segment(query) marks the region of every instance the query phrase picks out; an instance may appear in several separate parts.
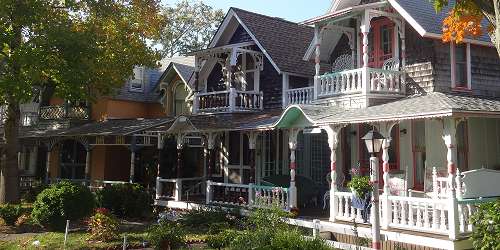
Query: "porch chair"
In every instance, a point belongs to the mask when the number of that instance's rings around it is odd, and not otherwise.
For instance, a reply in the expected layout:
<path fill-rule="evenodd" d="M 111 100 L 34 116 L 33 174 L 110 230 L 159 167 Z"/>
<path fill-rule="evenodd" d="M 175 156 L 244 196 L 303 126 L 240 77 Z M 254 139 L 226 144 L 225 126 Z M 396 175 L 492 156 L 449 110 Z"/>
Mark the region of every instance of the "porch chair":
<path fill-rule="evenodd" d="M 339 72 L 346 70 L 348 70 L 353 69 L 354 65 L 353 63 L 353 59 L 351 54 L 344 54 L 342 55 L 341 55 L 333 62 L 332 67 L 332 73 Z"/>
<path fill-rule="evenodd" d="M 323 210 L 324 210 L 329 206 L 330 194 L 330 188 L 328 188 L 328 190 L 324 193 L 323 198 Z M 340 180 L 337 183 L 341 185 L 337 185 L 338 189 L 339 189 L 342 187 L 344 187 L 345 179 L 345 175 L 343 174 L 338 178 L 336 178 Z M 325 177 L 329 187 L 331 186 L 331 172 L 328 172 L 326 176 Z M 340 191 L 342 191 L 341 189 Z"/>

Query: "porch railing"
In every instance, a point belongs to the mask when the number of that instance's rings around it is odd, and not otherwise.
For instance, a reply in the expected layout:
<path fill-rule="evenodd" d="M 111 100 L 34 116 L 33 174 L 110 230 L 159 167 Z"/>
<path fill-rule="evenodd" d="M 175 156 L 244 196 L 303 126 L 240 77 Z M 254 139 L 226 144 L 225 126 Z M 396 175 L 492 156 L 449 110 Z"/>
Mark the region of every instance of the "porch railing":
<path fill-rule="evenodd" d="M 291 89 L 285 90 L 287 105 L 300 104 L 310 104 L 314 99 L 314 87 L 303 87 L 305 88 L 301 88 Z"/>
<path fill-rule="evenodd" d="M 263 110 L 263 96 L 262 91 L 242 91 L 231 88 L 228 90 L 205 93 L 196 93 L 194 97 L 194 113 L 226 112 L 254 111 Z"/>
<path fill-rule="evenodd" d="M 62 105 L 57 106 L 48 106 L 40 107 L 39 114 L 40 119 L 47 120 L 70 119 L 84 120 L 89 119 L 89 109 L 86 107 L 78 107 Z"/>
<path fill-rule="evenodd" d="M 350 94 L 372 93 L 377 94 L 392 94 L 403 95 L 405 92 L 405 86 L 402 86 L 403 80 L 403 72 L 399 71 L 370 68 L 359 68 L 356 69 L 326 74 L 319 76 L 315 82 L 315 88 L 319 98 L 339 95 Z"/>
<path fill-rule="evenodd" d="M 202 195 L 204 191 L 204 187 L 203 185 L 204 181 L 204 177 L 196 177 L 192 178 L 183 178 L 169 179 L 157 178 L 156 183 L 156 199 L 170 199 L 176 201 L 182 201 L 184 197 L 188 198 L 198 195 Z"/>
<path fill-rule="evenodd" d="M 216 204 L 249 207 L 266 207 L 277 206 L 281 208 L 286 209 L 288 205 L 288 188 L 277 187 L 261 186 L 250 184 L 246 185 L 240 184 L 232 184 L 207 181 L 206 204 Z"/>

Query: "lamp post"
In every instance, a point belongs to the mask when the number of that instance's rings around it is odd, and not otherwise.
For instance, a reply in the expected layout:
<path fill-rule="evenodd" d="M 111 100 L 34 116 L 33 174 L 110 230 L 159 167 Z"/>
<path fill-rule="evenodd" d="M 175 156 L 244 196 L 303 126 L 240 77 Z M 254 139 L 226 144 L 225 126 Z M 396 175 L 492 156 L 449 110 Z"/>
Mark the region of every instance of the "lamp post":
<path fill-rule="evenodd" d="M 370 179 L 373 184 L 372 195 L 372 204 L 370 213 L 372 217 L 372 249 L 381 249 L 380 234 L 380 228 L 379 205 L 378 180 L 378 159 L 375 154 L 380 151 L 384 138 L 381 134 L 374 130 L 371 130 L 362 138 L 365 142 L 367 149 L 371 156 L 370 159 Z"/>

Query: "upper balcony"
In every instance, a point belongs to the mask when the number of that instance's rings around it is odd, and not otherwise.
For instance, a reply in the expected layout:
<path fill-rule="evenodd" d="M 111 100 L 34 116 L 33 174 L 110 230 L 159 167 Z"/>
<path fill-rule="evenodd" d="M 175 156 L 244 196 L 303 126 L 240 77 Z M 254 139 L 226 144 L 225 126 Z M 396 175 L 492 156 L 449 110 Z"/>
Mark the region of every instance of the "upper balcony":
<path fill-rule="evenodd" d="M 89 108 L 80 106 L 62 105 L 55 105 L 51 106 L 44 106 L 40 107 L 39 112 L 39 120 L 62 120 L 66 119 L 71 120 L 89 120 L 90 116 Z"/>
<path fill-rule="evenodd" d="M 405 23 L 403 18 L 394 12 L 386 2 L 379 2 L 358 6 L 346 12 L 319 17 L 305 22 L 315 26 L 315 36 L 303 60 L 314 61 L 316 67 L 314 81 L 314 86 L 302 88 L 285 90 L 284 106 L 292 104 L 331 103 L 353 108 L 365 107 L 380 102 L 403 97 L 406 89 L 404 69 L 405 65 Z"/>
<path fill-rule="evenodd" d="M 262 110 L 264 106 L 263 101 L 263 93 L 259 90 L 260 74 L 263 68 L 263 54 L 259 51 L 254 42 L 242 42 L 244 43 L 231 44 L 195 52 L 195 87 L 196 91 L 193 100 L 193 113 L 210 113 L 233 112 L 252 112 Z"/>

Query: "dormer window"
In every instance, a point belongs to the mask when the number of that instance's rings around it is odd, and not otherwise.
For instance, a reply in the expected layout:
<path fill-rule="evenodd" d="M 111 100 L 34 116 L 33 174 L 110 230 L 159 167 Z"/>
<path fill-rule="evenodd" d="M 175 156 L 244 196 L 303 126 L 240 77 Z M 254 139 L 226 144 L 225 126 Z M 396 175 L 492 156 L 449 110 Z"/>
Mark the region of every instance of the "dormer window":
<path fill-rule="evenodd" d="M 135 67 L 133 71 L 134 74 L 133 77 L 130 82 L 130 86 L 129 90 L 133 92 L 143 92 L 144 90 L 144 67 Z"/>
<path fill-rule="evenodd" d="M 471 90 L 471 75 L 470 52 L 470 43 L 463 43 L 461 44 L 451 44 L 451 75 L 452 89 L 459 90 Z"/>

